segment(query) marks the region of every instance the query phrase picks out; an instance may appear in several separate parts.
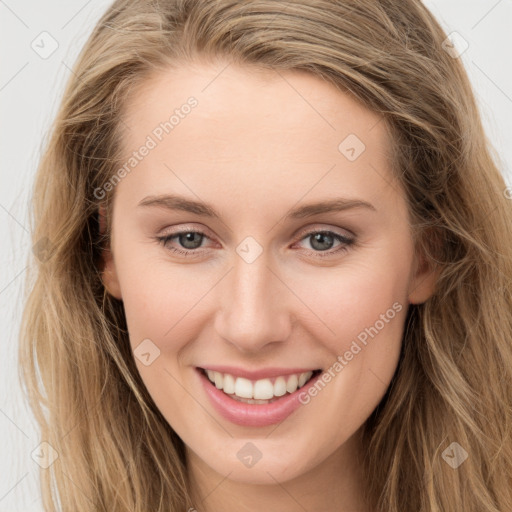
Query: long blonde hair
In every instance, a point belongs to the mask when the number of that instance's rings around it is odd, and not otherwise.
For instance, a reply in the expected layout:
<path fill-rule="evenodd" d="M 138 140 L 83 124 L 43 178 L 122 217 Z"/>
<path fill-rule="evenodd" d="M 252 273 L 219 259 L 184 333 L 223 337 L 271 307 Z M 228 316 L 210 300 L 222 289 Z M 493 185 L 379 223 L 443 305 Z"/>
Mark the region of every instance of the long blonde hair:
<path fill-rule="evenodd" d="M 116 0 L 101 18 L 75 64 L 36 175 L 31 214 L 34 250 L 20 335 L 20 374 L 44 440 L 58 453 L 58 459 L 40 474 L 45 510 L 132 512 L 182 511 L 192 506 L 182 442 L 158 410 L 144 386 L 133 361 L 122 303 L 106 293 L 101 279 L 100 250 L 110 234 L 111 193 L 99 201 L 93 191 L 104 186 L 121 163 L 122 111 L 130 92 L 156 71 L 200 59 L 224 58 L 227 62 L 280 70 L 304 70 L 331 83 L 382 116 L 393 135 L 394 171 L 406 192 L 417 248 L 441 269 L 434 295 L 426 303 L 409 305 L 399 365 L 387 393 L 364 426 L 367 453 L 363 462 L 370 500 L 378 512 L 509 512 L 512 506 L 512 211 L 495 153 L 485 135 L 471 87 L 461 61 L 442 48 L 447 35 L 420 0 L 308 0 L 253 0 L 249 2 L 208 0 Z M 107 205 L 107 235 L 99 236 L 98 206 Z M 467 452 L 468 458 L 455 469 L 447 460 L 460 450 L 455 442 Z"/>

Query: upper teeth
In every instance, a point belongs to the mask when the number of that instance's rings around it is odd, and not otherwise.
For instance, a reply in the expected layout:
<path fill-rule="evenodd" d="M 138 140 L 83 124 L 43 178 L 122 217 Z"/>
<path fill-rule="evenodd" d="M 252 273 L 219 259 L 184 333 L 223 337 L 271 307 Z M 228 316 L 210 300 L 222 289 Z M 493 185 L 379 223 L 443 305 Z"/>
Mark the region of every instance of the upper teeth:
<path fill-rule="evenodd" d="M 209 379 L 217 388 L 222 390 L 227 394 L 234 394 L 241 398 L 266 400 L 285 395 L 287 392 L 292 393 L 305 384 L 311 377 L 314 372 L 310 371 L 304 373 L 285 376 L 280 376 L 275 379 L 274 384 L 269 378 L 254 381 L 241 377 L 235 377 L 230 374 L 224 374 L 216 371 L 206 370 Z"/>

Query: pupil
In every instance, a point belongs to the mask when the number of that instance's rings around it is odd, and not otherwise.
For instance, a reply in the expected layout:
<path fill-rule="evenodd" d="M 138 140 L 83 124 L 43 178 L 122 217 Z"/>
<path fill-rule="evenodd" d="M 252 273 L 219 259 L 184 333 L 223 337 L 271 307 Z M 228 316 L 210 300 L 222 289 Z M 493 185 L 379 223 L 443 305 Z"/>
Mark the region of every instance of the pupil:
<path fill-rule="evenodd" d="M 199 233 L 190 232 L 182 235 L 180 235 L 180 242 L 185 248 L 190 249 L 194 249 L 200 246 L 201 239 Z M 196 235 L 199 235 L 199 239 L 194 243 L 194 240 L 193 240 Z M 181 237 L 185 237 L 184 244 L 183 242 L 183 238 Z M 191 245 L 193 246 L 186 245 L 189 243 L 193 244 Z"/>
<path fill-rule="evenodd" d="M 313 234 L 313 239 L 314 243 L 312 243 L 313 248 L 317 242 L 320 242 L 320 247 L 315 247 L 320 250 L 325 250 L 331 248 L 329 247 L 325 247 L 326 242 L 325 241 L 326 237 L 327 239 L 327 245 L 330 246 L 332 242 L 332 236 L 327 234 L 322 233 L 318 233 L 314 235 Z"/>

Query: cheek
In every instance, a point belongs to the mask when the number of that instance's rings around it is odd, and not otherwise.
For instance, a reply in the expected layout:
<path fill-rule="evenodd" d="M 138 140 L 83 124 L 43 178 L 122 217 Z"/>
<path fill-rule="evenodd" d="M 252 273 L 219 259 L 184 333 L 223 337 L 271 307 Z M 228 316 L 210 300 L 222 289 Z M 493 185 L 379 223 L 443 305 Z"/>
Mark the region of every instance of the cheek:
<path fill-rule="evenodd" d="M 336 272 L 329 268 L 329 277 L 313 279 L 313 275 L 301 278 L 301 291 L 303 297 L 309 288 L 310 301 L 307 305 L 321 317 L 321 322 L 315 317 L 311 317 L 309 334 L 329 352 L 330 356 L 324 368 L 324 384 L 319 384 L 303 398 L 305 404 L 318 399 L 323 411 L 322 437 L 329 440 L 329 446 L 339 446 L 365 421 L 383 397 L 395 372 L 399 359 L 407 307 L 407 283 L 406 258 L 398 259 L 390 252 L 388 257 L 383 257 L 378 261 L 360 261 L 348 264 Z M 317 291 L 313 295 L 312 286 Z"/>
<path fill-rule="evenodd" d="M 301 274 L 298 280 L 295 276 L 294 290 L 307 306 L 303 309 L 307 315 L 310 334 L 323 343 L 332 354 L 342 354 L 349 349 L 353 340 L 359 338 L 363 343 L 372 327 L 376 325 L 380 338 L 400 339 L 402 318 L 400 311 L 405 311 L 407 304 L 407 293 L 408 267 L 410 263 L 407 258 L 390 252 L 386 256 L 382 250 L 380 259 L 375 258 L 375 251 L 370 258 L 350 260 L 336 268 L 313 269 L 309 272 Z M 294 278 L 289 274 L 288 279 Z M 310 309 L 314 314 L 308 313 Z"/>
<path fill-rule="evenodd" d="M 136 265 L 137 258 L 134 254 L 130 261 L 119 266 L 122 277 L 123 303 L 129 335 L 129 340 L 133 353 L 135 363 L 143 382 L 159 409 L 165 411 L 169 421 L 180 422 L 180 415 L 174 411 L 186 410 L 190 397 L 182 385 L 183 377 L 179 363 L 180 351 L 196 336 L 191 332 L 187 334 L 186 330 L 194 316 L 193 306 L 204 292 L 193 298 L 185 295 L 197 295 L 191 292 L 185 293 L 180 292 L 191 287 L 183 280 L 178 277 L 183 274 L 176 268 L 172 270 L 165 263 Z"/>
<path fill-rule="evenodd" d="M 157 242 L 130 238 L 129 231 L 122 226 L 119 231 L 120 235 L 115 248 L 117 273 L 121 285 L 122 297 L 131 344 L 134 348 L 144 339 L 148 338 L 154 340 L 163 352 L 166 348 L 161 345 L 164 339 L 174 339 L 177 343 L 181 338 L 174 333 L 187 323 L 187 313 L 208 289 L 208 274 L 201 278 L 194 269 L 194 265 L 186 264 L 180 265 L 166 258 L 165 250 L 159 246 Z M 179 348 L 173 345 L 174 349 Z"/>

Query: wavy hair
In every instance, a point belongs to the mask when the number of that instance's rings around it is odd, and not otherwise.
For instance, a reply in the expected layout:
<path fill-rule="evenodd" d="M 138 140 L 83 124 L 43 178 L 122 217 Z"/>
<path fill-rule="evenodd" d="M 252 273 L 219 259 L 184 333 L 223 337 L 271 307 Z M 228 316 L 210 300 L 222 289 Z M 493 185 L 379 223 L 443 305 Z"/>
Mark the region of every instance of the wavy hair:
<path fill-rule="evenodd" d="M 302 70 L 331 83 L 382 117 L 393 137 L 393 171 L 405 191 L 415 244 L 433 268 L 441 269 L 434 294 L 425 303 L 409 305 L 398 367 L 384 398 L 364 425 L 365 450 L 364 467 L 370 501 L 378 512 L 509 512 L 512 508 L 512 213 L 496 154 L 485 134 L 472 88 L 460 59 L 443 50 L 446 33 L 420 0 L 250 0 L 116 0 L 99 20 L 75 64 L 38 167 L 31 200 L 32 251 L 20 335 L 20 379 L 41 430 L 41 438 L 55 449 L 59 458 L 41 473 L 41 489 L 45 510 L 125 512 L 176 512 L 192 507 L 183 443 L 156 407 L 139 376 L 131 351 L 122 302 L 107 294 L 101 276 L 101 249 L 109 242 L 112 192 L 100 200 L 94 191 L 105 186 L 120 164 L 124 106 L 132 93 L 154 73 L 190 62 L 220 59 L 233 64 L 277 70 Z M 468 452 L 468 457 L 456 470 L 444 461 L 455 441 Z M 106 207 L 107 228 L 104 236 L 99 229 L 99 207 Z"/>

